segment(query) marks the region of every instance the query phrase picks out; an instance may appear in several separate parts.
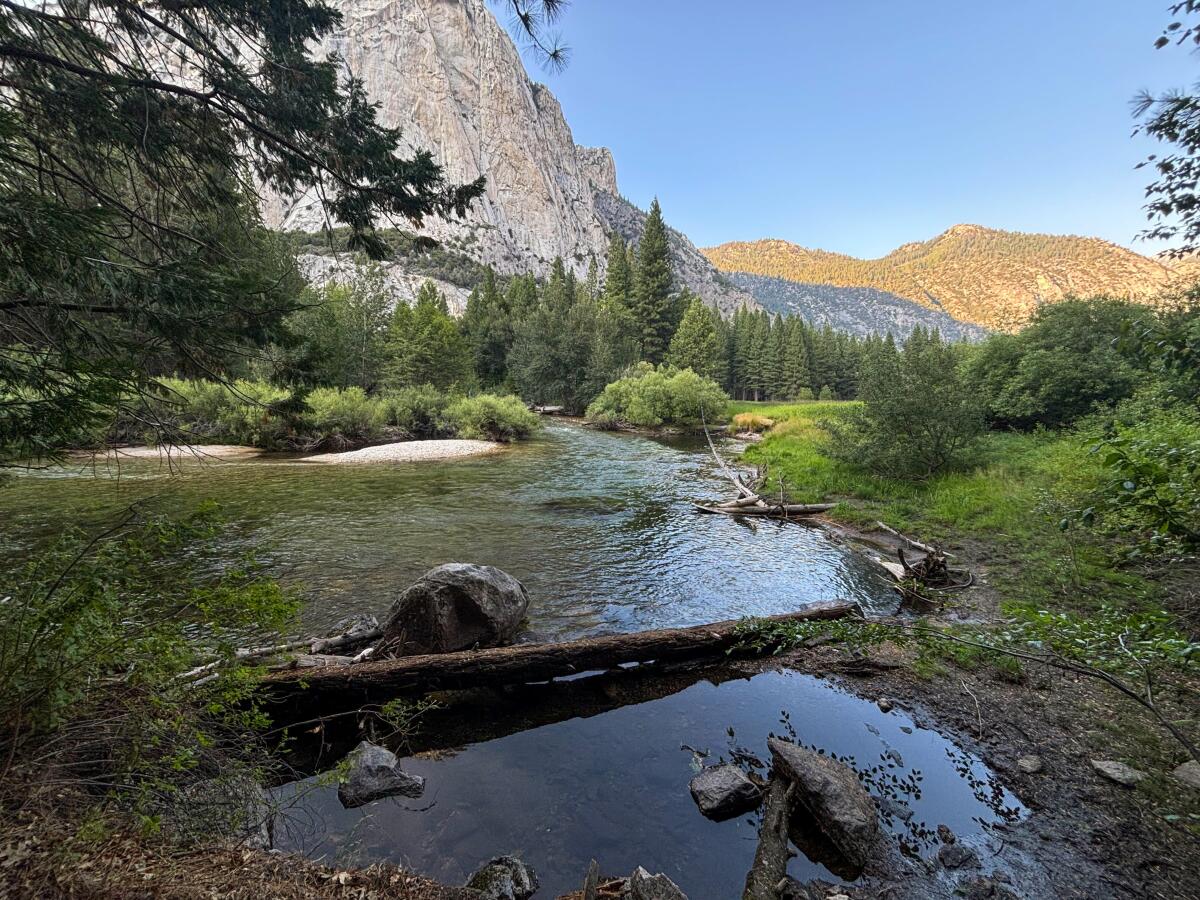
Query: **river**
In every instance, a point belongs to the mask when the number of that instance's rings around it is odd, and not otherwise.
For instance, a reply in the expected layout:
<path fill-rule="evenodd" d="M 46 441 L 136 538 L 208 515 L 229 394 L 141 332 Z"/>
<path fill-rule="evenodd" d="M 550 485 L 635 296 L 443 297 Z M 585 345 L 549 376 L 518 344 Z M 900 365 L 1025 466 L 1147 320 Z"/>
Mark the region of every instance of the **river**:
<path fill-rule="evenodd" d="M 398 593 L 427 569 L 451 561 L 495 565 L 522 580 L 531 594 L 529 629 L 524 639 L 564 639 L 791 611 L 818 600 L 854 599 L 870 610 L 891 611 L 896 595 L 866 562 L 818 528 L 697 514 L 690 501 L 728 497 L 729 490 L 701 439 L 662 439 L 594 431 L 570 423 L 550 422 L 536 439 L 484 457 L 444 461 L 348 466 L 317 465 L 283 457 L 225 463 L 188 461 L 173 473 L 156 461 L 124 460 L 118 469 L 77 464 L 21 474 L 0 485 L 0 553 L 10 558 L 70 524 L 97 529 L 135 502 L 155 511 L 187 512 L 204 500 L 215 500 L 229 521 L 223 539 L 230 552 L 256 548 L 280 581 L 301 591 L 306 601 L 299 629 L 305 633 L 320 630 L 355 612 L 383 615 Z"/>

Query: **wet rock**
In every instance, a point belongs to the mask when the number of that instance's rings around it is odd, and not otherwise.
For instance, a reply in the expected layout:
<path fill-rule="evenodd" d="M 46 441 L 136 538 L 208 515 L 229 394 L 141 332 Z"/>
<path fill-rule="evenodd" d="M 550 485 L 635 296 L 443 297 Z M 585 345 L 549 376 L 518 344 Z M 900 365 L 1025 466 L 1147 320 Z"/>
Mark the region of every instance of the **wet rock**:
<path fill-rule="evenodd" d="M 905 802 L 890 796 L 884 796 L 877 801 L 881 812 L 885 815 L 897 820 L 904 822 L 910 821 L 914 815 L 913 809 Z"/>
<path fill-rule="evenodd" d="M 538 890 L 540 883 L 533 868 L 522 862 L 519 858 L 511 856 L 501 856 L 493 859 L 473 873 L 466 883 L 466 887 L 479 892 L 481 900 L 527 900 Z"/>
<path fill-rule="evenodd" d="M 936 829 L 939 840 L 943 843 L 948 844 L 954 844 L 957 840 L 956 836 L 950 828 L 944 824 L 939 824 Z"/>
<path fill-rule="evenodd" d="M 639 866 L 631 875 L 629 881 L 629 900 L 689 900 L 679 887 L 664 874 L 651 875 L 647 870 Z"/>
<path fill-rule="evenodd" d="M 1094 770 L 1107 779 L 1127 787 L 1132 787 L 1146 777 L 1144 773 L 1118 761 L 1106 760 L 1091 760 L 1091 764 Z"/>
<path fill-rule="evenodd" d="M 520 582 L 495 567 L 453 563 L 431 569 L 403 592 L 393 605 L 383 627 L 382 649 L 397 656 L 448 652 L 476 647 L 489 647 L 511 643 L 518 634 L 529 605 L 528 594 Z"/>
<path fill-rule="evenodd" d="M 992 878 L 978 877 L 965 882 L 959 889 L 965 900 L 1017 900 L 1017 895 L 1003 885 L 993 876 Z"/>
<path fill-rule="evenodd" d="M 836 760 L 778 738 L 770 738 L 769 743 L 775 770 L 795 784 L 797 801 L 812 814 L 818 825 L 850 864 L 861 868 L 874 855 L 879 843 L 878 815 L 874 801 L 862 786 L 853 770 Z"/>
<path fill-rule="evenodd" d="M 1175 779 L 1193 788 L 1200 789 L 1200 763 L 1194 760 L 1190 760 L 1182 764 L 1173 770 L 1172 774 Z"/>
<path fill-rule="evenodd" d="M 349 756 L 350 766 L 348 773 L 338 789 L 339 800 L 345 808 L 356 808 L 378 799 L 399 795 L 415 798 L 421 796 L 424 790 L 424 778 L 401 771 L 398 759 L 390 750 L 363 740 Z"/>
<path fill-rule="evenodd" d="M 1017 765 L 1019 771 L 1025 774 L 1035 774 L 1040 773 L 1043 769 L 1043 763 L 1041 757 L 1034 755 L 1026 755 L 1018 758 Z"/>
<path fill-rule="evenodd" d="M 882 697 L 877 700 L 877 705 L 881 712 L 888 713 L 895 707 L 893 701 L 885 697 Z"/>
<path fill-rule="evenodd" d="M 726 764 L 704 769 L 691 780 L 689 788 L 693 798 L 704 815 L 716 821 L 721 821 L 751 810 L 757 807 L 762 799 L 762 790 L 748 778 L 738 766 Z"/>
<path fill-rule="evenodd" d="M 937 853 L 938 860 L 946 869 L 976 868 L 980 866 L 978 856 L 974 850 L 958 842 L 954 843 L 945 843 L 940 846 Z"/>

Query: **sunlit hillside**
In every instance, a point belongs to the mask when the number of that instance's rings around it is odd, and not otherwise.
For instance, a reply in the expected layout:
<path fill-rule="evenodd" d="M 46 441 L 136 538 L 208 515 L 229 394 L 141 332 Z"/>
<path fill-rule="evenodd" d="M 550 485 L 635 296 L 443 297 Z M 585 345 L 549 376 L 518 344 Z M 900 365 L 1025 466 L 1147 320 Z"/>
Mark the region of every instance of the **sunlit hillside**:
<path fill-rule="evenodd" d="M 1026 321 L 1039 304 L 1057 302 L 1065 297 L 1105 295 L 1150 302 L 1189 269 L 1176 267 L 1097 238 L 1007 232 L 974 225 L 957 225 L 931 240 L 905 244 L 880 259 L 869 260 L 803 247 L 778 239 L 727 243 L 703 251 L 720 270 L 779 277 L 799 282 L 876 288 L 942 311 L 958 320 L 1010 331 Z"/>

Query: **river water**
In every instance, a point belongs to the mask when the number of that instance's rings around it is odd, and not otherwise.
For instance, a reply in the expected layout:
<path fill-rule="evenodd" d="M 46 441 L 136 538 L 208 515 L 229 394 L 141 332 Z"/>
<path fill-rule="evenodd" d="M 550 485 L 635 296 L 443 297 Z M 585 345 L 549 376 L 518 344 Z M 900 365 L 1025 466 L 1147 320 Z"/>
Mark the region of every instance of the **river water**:
<path fill-rule="evenodd" d="M 698 514 L 689 503 L 730 494 L 702 439 L 664 440 L 595 431 L 554 421 L 534 440 L 489 456 L 445 461 L 347 466 L 304 463 L 284 457 L 230 463 L 187 461 L 173 474 L 156 461 L 122 461 L 119 470 L 70 466 L 22 475 L 0 485 L 0 534 L 9 557 L 69 523 L 97 529 L 136 501 L 153 510 L 185 512 L 206 499 L 215 500 L 230 521 L 224 539 L 231 551 L 256 548 L 282 582 L 300 589 L 306 601 L 301 630 L 310 633 L 355 612 L 383 615 L 399 591 L 432 566 L 451 561 L 496 565 L 520 579 L 532 595 L 527 639 L 562 639 L 792 611 L 817 600 L 852 599 L 872 610 L 892 610 L 896 595 L 863 560 L 816 528 Z"/>
<path fill-rule="evenodd" d="M 878 613 L 895 610 L 895 593 L 862 558 L 815 527 L 698 514 L 690 502 L 727 497 L 729 488 L 702 442 L 597 432 L 554 421 L 536 439 L 489 456 L 451 461 L 340 467 L 277 457 L 227 463 L 188 461 L 174 473 L 151 461 L 124 461 L 118 471 L 69 466 L 18 475 L 0 485 L 0 560 L 17 557 L 69 525 L 98 529 L 136 502 L 154 511 L 186 512 L 204 500 L 216 500 L 229 521 L 222 540 L 231 554 L 256 547 L 279 580 L 300 590 L 306 601 L 299 630 L 307 635 L 355 612 L 382 615 L 404 587 L 433 565 L 453 561 L 497 565 L 523 581 L 531 594 L 527 639 L 563 639 L 790 611 L 816 601 L 849 598 Z M 756 814 L 716 824 L 699 816 L 686 787 L 697 766 L 727 759 L 764 774 L 767 735 L 779 734 L 846 758 L 885 808 L 884 827 L 915 856 L 932 857 L 936 825 L 945 824 L 982 854 L 1000 853 L 991 829 L 1023 814 L 1020 806 L 979 760 L 899 710 L 888 713 L 826 681 L 793 672 L 671 683 L 672 676 L 648 677 L 649 695 L 622 684 L 636 672 L 618 672 L 592 678 L 510 688 L 482 698 L 477 709 L 436 711 L 426 724 L 429 748 L 415 753 L 397 745 L 406 769 L 427 777 L 427 792 L 420 800 L 385 799 L 356 810 L 343 810 L 328 779 L 306 778 L 276 791 L 290 811 L 277 821 L 277 844 L 341 866 L 389 859 L 450 883 L 461 883 L 473 868 L 496 854 L 518 852 L 540 872 L 545 897 L 578 887 L 593 856 L 608 873 L 626 874 L 637 864 L 668 873 L 696 900 L 737 896 L 755 850 Z M 798 877 L 851 878 L 807 846 L 789 868 Z"/>

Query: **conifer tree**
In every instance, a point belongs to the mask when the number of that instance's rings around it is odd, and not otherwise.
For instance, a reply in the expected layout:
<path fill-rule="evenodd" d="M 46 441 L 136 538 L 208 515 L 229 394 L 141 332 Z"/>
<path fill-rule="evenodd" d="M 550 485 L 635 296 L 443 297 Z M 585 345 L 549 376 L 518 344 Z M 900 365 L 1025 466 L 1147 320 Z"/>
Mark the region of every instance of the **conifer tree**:
<path fill-rule="evenodd" d="M 708 307 L 699 297 L 691 296 L 688 308 L 671 341 L 666 360 L 669 364 L 678 368 L 690 368 L 698 374 L 723 384 L 729 374 L 725 351 L 725 342 L 720 330 L 719 318 L 716 312 Z"/>
<path fill-rule="evenodd" d="M 642 357 L 655 364 L 662 361 L 671 337 L 671 297 L 672 277 L 667 236 L 660 206 L 656 198 L 651 206 L 639 244 L 633 290 L 633 310 L 640 332 Z"/>
<path fill-rule="evenodd" d="M 464 314 L 460 322 L 463 333 L 471 347 L 475 372 L 480 383 L 488 388 L 503 384 L 507 375 L 506 358 L 512 342 L 512 321 L 505 297 L 499 292 L 494 271 L 489 266 L 485 271 L 483 281 L 469 296 Z"/>

